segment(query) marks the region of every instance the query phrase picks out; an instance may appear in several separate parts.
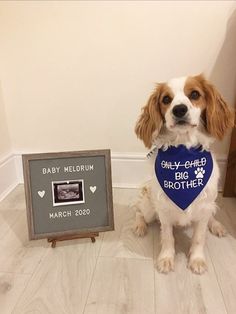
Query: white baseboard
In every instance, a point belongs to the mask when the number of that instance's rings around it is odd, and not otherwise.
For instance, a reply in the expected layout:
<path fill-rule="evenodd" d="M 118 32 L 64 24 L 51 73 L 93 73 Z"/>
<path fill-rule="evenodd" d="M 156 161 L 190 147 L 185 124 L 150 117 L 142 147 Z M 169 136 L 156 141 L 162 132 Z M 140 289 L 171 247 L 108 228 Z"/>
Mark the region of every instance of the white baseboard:
<path fill-rule="evenodd" d="M 153 161 L 151 158 L 149 161 L 144 153 L 113 153 L 111 158 L 112 160 L 112 177 L 113 187 L 120 188 L 137 188 L 146 181 L 148 181 L 153 175 Z M 11 154 L 1 161 L 0 162 L 0 201 L 19 183 L 23 183 L 23 182 L 22 154 Z M 221 173 L 219 185 L 219 191 L 222 191 L 225 177 L 227 160 L 227 156 L 217 156 L 217 159 Z"/>
<path fill-rule="evenodd" d="M 4 158 L 0 160 L 0 201 L 4 199 L 17 185 L 19 182 L 16 171 L 15 157 L 14 154 L 9 154 Z"/>
<path fill-rule="evenodd" d="M 153 175 L 153 163 L 151 160 L 147 159 L 145 154 L 138 154 L 126 153 L 120 154 L 112 154 L 112 177 L 113 187 L 122 188 L 137 188 L 146 181 L 148 181 Z"/>

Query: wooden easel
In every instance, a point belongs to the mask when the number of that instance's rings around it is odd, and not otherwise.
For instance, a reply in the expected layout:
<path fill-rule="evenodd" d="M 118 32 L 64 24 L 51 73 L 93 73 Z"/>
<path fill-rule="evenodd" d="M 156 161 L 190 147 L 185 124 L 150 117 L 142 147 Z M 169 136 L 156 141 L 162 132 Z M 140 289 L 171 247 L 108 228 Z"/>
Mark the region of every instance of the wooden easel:
<path fill-rule="evenodd" d="M 94 238 L 99 236 L 99 233 L 87 233 L 82 235 L 77 235 L 63 236 L 55 238 L 49 238 L 47 239 L 50 244 L 51 242 L 51 247 L 54 248 L 56 247 L 56 242 L 61 241 L 71 240 L 76 239 L 87 238 L 91 238 L 91 242 L 93 243 L 97 240 Z"/>

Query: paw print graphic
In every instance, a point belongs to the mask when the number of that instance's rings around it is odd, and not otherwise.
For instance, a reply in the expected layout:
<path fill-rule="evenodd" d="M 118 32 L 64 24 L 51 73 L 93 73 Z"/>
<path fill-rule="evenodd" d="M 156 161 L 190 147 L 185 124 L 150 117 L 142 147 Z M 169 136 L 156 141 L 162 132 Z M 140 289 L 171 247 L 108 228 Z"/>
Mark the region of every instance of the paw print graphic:
<path fill-rule="evenodd" d="M 198 167 L 197 170 L 194 171 L 194 172 L 196 176 L 196 178 L 203 178 L 205 173 L 205 171 L 202 167 Z"/>

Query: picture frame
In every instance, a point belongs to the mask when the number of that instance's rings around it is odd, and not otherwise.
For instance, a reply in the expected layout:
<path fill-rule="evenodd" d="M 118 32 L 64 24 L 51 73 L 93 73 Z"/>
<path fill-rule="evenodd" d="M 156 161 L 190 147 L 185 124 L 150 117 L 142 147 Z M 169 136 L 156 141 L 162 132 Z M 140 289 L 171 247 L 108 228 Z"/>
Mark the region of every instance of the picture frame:
<path fill-rule="evenodd" d="M 29 239 L 33 240 L 45 238 L 51 239 L 83 237 L 83 235 L 94 234 L 106 231 L 114 230 L 114 220 L 112 190 L 111 167 L 111 163 L 110 150 L 89 150 L 85 151 L 44 153 L 32 154 L 26 154 L 22 155 L 23 168 L 25 191 L 27 218 Z"/>

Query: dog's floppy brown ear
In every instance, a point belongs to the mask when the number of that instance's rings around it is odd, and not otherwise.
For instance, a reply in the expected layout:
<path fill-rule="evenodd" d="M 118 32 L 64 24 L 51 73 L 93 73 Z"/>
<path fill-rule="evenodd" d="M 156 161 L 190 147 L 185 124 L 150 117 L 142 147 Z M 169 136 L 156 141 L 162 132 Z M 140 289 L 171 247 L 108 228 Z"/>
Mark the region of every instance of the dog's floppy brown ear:
<path fill-rule="evenodd" d="M 221 140 L 224 136 L 228 128 L 234 127 L 234 118 L 233 114 L 225 101 L 217 90 L 215 86 L 208 81 L 201 74 L 201 80 L 203 87 L 206 99 L 206 128 L 210 135 L 216 138 Z"/>
<path fill-rule="evenodd" d="M 163 122 L 158 102 L 160 91 L 160 86 L 157 86 L 156 90 L 153 93 L 150 97 L 146 105 L 142 108 L 142 112 L 141 115 L 138 120 L 135 127 L 135 131 L 138 138 L 142 140 L 147 148 L 151 148 L 152 144 L 152 136 L 155 130 L 159 133 L 159 132 L 162 126 Z"/>

